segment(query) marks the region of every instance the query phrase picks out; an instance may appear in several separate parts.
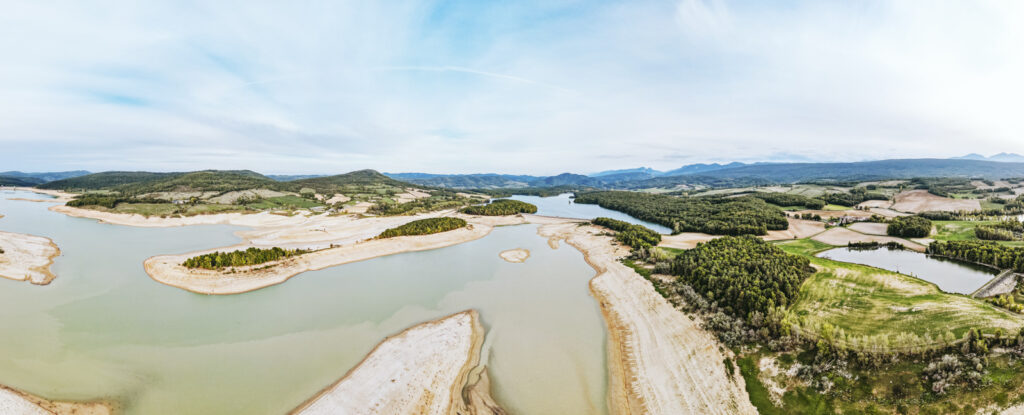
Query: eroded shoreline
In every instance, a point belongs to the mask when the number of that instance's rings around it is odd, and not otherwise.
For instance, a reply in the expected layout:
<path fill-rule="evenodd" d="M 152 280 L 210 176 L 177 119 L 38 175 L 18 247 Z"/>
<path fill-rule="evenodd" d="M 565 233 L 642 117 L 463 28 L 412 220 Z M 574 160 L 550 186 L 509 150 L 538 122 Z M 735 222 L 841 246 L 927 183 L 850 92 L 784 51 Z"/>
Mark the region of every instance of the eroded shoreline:
<path fill-rule="evenodd" d="M 617 260 L 628 254 L 628 250 L 616 244 L 597 227 L 572 224 L 550 224 L 539 228 L 537 233 L 549 239 L 549 245 L 556 249 L 561 239 L 583 253 L 585 259 L 598 273 L 590 282 L 591 292 L 599 303 L 609 334 L 607 350 L 608 378 L 608 403 L 611 414 L 757 414 L 756 410 L 750 402 L 743 379 L 737 370 L 728 376 L 723 363 L 725 357 L 716 339 L 681 312 L 675 309 L 646 280 Z"/>
<path fill-rule="evenodd" d="M 382 341 L 356 366 L 335 383 L 329 386 L 290 413 L 308 415 L 345 413 L 446 415 L 453 414 L 504 414 L 490 396 L 486 369 L 478 365 L 485 333 L 475 310 L 468 310 L 453 315 L 411 327 Z"/>
<path fill-rule="evenodd" d="M 88 402 L 76 402 L 52 401 L 6 386 L 0 385 L 0 413 L 6 414 L 29 415 L 109 415 L 115 413 L 115 408 L 113 404 L 104 401 Z"/>

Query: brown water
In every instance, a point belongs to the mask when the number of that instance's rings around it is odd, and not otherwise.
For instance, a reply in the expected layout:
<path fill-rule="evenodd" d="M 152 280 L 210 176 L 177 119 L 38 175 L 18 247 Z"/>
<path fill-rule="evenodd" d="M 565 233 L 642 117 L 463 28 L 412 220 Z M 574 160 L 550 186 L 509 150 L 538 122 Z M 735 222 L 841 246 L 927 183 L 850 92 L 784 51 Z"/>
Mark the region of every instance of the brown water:
<path fill-rule="evenodd" d="M 579 252 L 567 246 L 552 251 L 533 225 L 497 228 L 484 239 L 437 250 L 395 255 L 303 274 L 283 284 L 234 296 L 204 296 L 156 283 L 145 274 L 141 261 L 156 254 L 179 253 L 236 243 L 235 226 L 205 226 L 153 229 L 108 225 L 46 211 L 50 204 L 6 200 L 11 197 L 40 198 L 36 194 L 0 191 L 0 230 L 50 236 L 64 252 L 52 267 L 58 278 L 47 287 L 0 279 L 0 383 L 49 398 L 86 400 L 105 397 L 122 403 L 125 414 L 282 414 L 342 376 L 385 337 L 415 324 L 475 307 L 488 331 L 485 349 L 498 402 L 514 413 L 533 414 L 605 413 L 606 381 L 604 324 L 587 284 L 594 274 Z M 519 247 L 532 251 L 525 264 L 508 263 L 499 258 L 500 251 Z"/>

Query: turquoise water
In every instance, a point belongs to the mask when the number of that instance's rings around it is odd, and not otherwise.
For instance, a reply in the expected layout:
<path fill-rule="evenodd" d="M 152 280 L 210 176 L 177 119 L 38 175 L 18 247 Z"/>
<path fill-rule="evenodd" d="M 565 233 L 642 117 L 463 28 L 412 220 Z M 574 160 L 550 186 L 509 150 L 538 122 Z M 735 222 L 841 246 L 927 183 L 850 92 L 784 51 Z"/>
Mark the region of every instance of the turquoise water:
<path fill-rule="evenodd" d="M 32 193 L 0 191 L 0 230 L 48 236 L 63 250 L 52 269 L 58 277 L 47 287 L 0 279 L 0 351 L 0 383 L 53 399 L 87 400 L 106 397 L 122 404 L 125 414 L 282 414 L 341 377 L 385 337 L 415 324 L 470 308 L 477 309 L 488 332 L 487 355 L 497 400 L 516 414 L 604 413 L 606 381 L 603 321 L 587 286 L 594 273 L 577 250 L 566 247 L 553 251 L 532 225 L 499 228 L 483 239 L 438 250 L 401 254 L 305 273 L 285 283 L 249 293 L 229 296 L 202 296 L 157 283 L 145 274 L 141 262 L 152 255 L 187 252 L 237 243 L 234 232 L 243 228 L 217 225 L 151 229 L 109 225 L 46 211 L 51 204 L 6 200 L 11 197 L 41 198 Z M 532 256 L 523 264 L 501 261 L 498 253 L 511 248 L 529 248 Z"/>
<path fill-rule="evenodd" d="M 556 196 L 544 197 L 517 195 L 511 196 L 510 199 L 519 200 L 533 204 L 538 207 L 538 215 L 572 218 L 591 219 L 598 217 L 606 217 L 645 226 L 661 234 L 671 234 L 672 230 L 667 227 L 657 224 L 640 220 L 624 213 L 604 208 L 594 204 L 579 204 L 572 202 L 571 193 L 567 193 Z"/>

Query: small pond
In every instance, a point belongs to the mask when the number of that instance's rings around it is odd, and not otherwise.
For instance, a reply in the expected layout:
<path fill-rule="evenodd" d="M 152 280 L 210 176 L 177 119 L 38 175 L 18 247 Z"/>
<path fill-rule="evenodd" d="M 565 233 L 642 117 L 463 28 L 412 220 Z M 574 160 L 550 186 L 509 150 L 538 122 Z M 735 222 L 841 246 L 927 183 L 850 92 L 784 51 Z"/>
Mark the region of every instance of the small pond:
<path fill-rule="evenodd" d="M 929 256 L 918 252 L 903 250 L 878 249 L 866 250 L 843 248 L 837 248 L 820 253 L 819 257 L 845 262 L 866 265 L 901 273 L 922 279 L 934 283 L 943 291 L 952 293 L 971 294 L 990 280 L 1000 272 L 994 269 L 947 259 Z"/>

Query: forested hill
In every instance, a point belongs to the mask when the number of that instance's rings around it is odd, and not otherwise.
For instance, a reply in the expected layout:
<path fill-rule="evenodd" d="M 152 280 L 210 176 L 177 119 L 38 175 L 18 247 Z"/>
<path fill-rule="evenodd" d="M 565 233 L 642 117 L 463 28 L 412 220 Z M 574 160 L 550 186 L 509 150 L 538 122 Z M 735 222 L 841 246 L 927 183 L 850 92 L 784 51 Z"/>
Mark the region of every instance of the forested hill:
<path fill-rule="evenodd" d="M 117 186 L 128 184 L 150 182 L 181 175 L 184 173 L 163 173 L 112 171 L 108 172 L 95 173 L 82 176 L 53 181 L 37 186 L 44 189 L 65 190 L 95 190 L 108 189 Z"/>
<path fill-rule="evenodd" d="M 351 187 L 370 187 L 375 186 L 400 188 L 415 187 L 413 184 L 393 179 L 374 170 L 366 169 L 338 175 L 297 180 L 286 183 L 296 190 L 300 188 L 311 188 L 322 193 L 329 193 L 341 189 Z"/>
<path fill-rule="evenodd" d="M 411 184 L 392 179 L 372 170 L 362 170 L 334 176 L 309 178 L 282 182 L 249 170 L 224 171 L 220 170 L 205 170 L 193 172 L 158 173 L 144 172 L 105 172 L 51 182 L 38 186 L 42 188 L 75 191 L 104 190 L 115 191 L 125 195 L 138 195 L 160 192 L 224 192 L 255 189 L 268 189 L 282 191 L 298 192 L 302 189 L 312 189 L 325 193 L 353 187 L 375 187 L 400 188 L 415 187 Z"/>
<path fill-rule="evenodd" d="M 183 173 L 179 172 L 165 173 L 141 172 L 103 172 L 41 184 L 39 188 L 75 191 L 106 190 L 116 191 L 125 194 L 142 194 L 156 192 L 181 191 L 215 191 L 219 192 L 275 186 L 278 182 L 249 170 L 235 171 L 206 170 L 202 171 Z"/>

